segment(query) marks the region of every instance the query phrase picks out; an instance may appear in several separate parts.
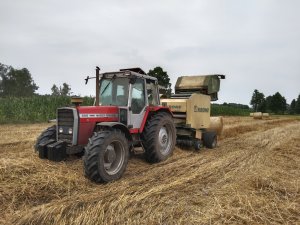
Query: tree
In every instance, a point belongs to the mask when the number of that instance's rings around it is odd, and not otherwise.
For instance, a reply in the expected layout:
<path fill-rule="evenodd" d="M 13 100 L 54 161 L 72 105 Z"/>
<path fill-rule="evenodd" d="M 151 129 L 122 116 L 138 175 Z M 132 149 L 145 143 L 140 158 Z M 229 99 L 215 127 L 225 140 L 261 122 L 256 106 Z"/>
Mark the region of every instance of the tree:
<path fill-rule="evenodd" d="M 265 103 L 264 94 L 259 92 L 257 89 L 255 89 L 252 96 L 250 103 L 253 107 L 254 111 L 256 111 L 264 109 L 265 105 Z"/>
<path fill-rule="evenodd" d="M 12 68 L 8 66 L 1 63 L 0 64 L 0 97 L 3 97 L 4 95 L 4 91 L 5 87 L 4 86 L 6 81 L 6 78 L 8 71 Z M 4 79 L 5 81 L 3 81 Z"/>
<path fill-rule="evenodd" d="M 0 64 L 0 75 L 1 79 L 0 88 L 0 96 L 2 97 L 13 96 L 22 97 L 26 97 L 33 96 L 38 87 L 33 80 L 33 79 L 28 69 L 24 68 L 19 70 L 9 66 L 6 66 L 2 64 Z"/>
<path fill-rule="evenodd" d="M 280 113 L 278 112 L 284 113 L 284 111 L 285 111 L 287 107 L 286 100 L 279 92 L 276 92 L 271 98 L 270 100 L 269 107 L 270 110 L 275 113 Z"/>
<path fill-rule="evenodd" d="M 0 74 L 2 79 L 2 76 L 7 74 L 8 70 L 9 70 L 12 68 L 8 66 L 1 63 L 0 64 Z"/>
<path fill-rule="evenodd" d="M 52 93 L 51 95 L 55 96 L 59 96 L 60 94 L 59 88 L 54 84 L 53 85 L 51 89 Z"/>
<path fill-rule="evenodd" d="M 300 114 L 300 95 L 299 93 L 296 103 L 295 108 L 295 112 L 296 114 Z"/>
<path fill-rule="evenodd" d="M 3 78 L 2 77 L 7 73 L 7 69 L 5 65 L 0 63 L 0 96 L 2 96 L 3 90 L 2 86 L 2 82 Z"/>
<path fill-rule="evenodd" d="M 69 85 L 67 83 L 63 83 L 63 87 L 61 88 L 60 86 L 60 94 L 63 96 L 69 96 L 70 94 L 71 89 Z"/>
<path fill-rule="evenodd" d="M 269 96 L 265 98 L 265 102 L 266 108 L 267 111 L 271 111 L 272 97 L 273 96 Z"/>
<path fill-rule="evenodd" d="M 62 88 L 60 85 L 59 89 L 54 83 L 51 89 L 53 97 L 54 96 L 68 96 L 71 94 L 71 90 L 70 86 L 67 83 L 63 83 L 63 84 Z"/>
<path fill-rule="evenodd" d="M 297 100 L 293 99 L 290 105 L 290 111 L 289 109 L 290 113 L 291 114 L 295 114 L 296 105 L 296 101 Z"/>
<path fill-rule="evenodd" d="M 153 76 L 151 77 L 156 77 L 158 80 L 158 84 L 163 87 L 166 88 L 165 94 L 168 96 L 172 95 L 171 94 L 171 85 L 169 76 L 161 67 L 157 66 L 152 71 L 151 69 L 149 70 L 148 75 Z"/>

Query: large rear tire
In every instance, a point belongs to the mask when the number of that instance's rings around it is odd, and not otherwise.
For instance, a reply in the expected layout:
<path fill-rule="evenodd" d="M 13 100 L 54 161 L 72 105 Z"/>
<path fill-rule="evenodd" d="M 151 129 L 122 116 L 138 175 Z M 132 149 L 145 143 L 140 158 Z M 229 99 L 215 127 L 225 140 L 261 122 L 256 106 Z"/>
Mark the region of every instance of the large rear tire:
<path fill-rule="evenodd" d="M 167 159 L 173 152 L 175 146 L 176 140 L 176 131 L 174 123 L 171 115 L 165 112 L 159 112 L 152 116 L 147 122 L 141 137 L 142 139 L 142 143 L 145 149 L 146 160 L 151 163 L 156 163 Z"/>
<path fill-rule="evenodd" d="M 38 148 L 39 144 L 40 144 L 47 141 L 51 139 L 56 139 L 56 125 L 54 125 L 50 127 L 43 131 L 37 139 L 35 144 L 34 147 L 35 151 L 38 151 Z"/>
<path fill-rule="evenodd" d="M 125 171 L 128 162 L 129 154 L 128 146 L 128 142 L 124 134 L 119 130 L 114 129 L 110 130 L 106 130 L 94 133 L 85 149 L 85 154 L 83 159 L 84 163 L 84 168 L 85 176 L 91 180 L 97 183 L 105 183 L 119 179 Z"/>

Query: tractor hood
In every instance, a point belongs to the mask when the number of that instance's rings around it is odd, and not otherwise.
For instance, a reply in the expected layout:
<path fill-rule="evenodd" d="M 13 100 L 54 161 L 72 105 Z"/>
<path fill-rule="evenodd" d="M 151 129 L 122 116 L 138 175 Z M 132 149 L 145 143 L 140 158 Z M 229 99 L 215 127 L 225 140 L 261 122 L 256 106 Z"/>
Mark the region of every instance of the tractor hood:
<path fill-rule="evenodd" d="M 79 106 L 81 107 L 77 107 L 79 119 L 80 119 L 80 122 L 111 122 L 118 121 L 119 112 L 119 108 L 116 106 Z"/>

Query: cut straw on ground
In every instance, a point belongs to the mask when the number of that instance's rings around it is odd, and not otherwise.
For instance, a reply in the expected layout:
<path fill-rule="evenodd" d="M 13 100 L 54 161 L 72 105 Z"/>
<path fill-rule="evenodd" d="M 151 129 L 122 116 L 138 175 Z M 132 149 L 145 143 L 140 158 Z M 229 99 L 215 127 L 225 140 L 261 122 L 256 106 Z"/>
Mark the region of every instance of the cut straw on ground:
<path fill-rule="evenodd" d="M 5 224 L 297 224 L 300 220 L 299 210 L 300 202 L 300 121 L 293 118 L 278 118 L 266 120 L 254 120 L 250 117 L 225 117 L 223 135 L 220 140 L 217 148 L 213 150 L 203 149 L 197 152 L 191 149 L 182 149 L 176 148 L 172 157 L 164 162 L 156 164 L 149 164 L 139 155 L 131 158 L 124 176 L 120 180 L 104 185 L 97 185 L 84 178 L 81 159 L 73 157 L 64 162 L 56 163 L 39 159 L 33 149 L 35 137 L 50 124 L 18 125 L 6 125 L 0 126 L 0 208 L 1 212 L 0 223 Z"/>

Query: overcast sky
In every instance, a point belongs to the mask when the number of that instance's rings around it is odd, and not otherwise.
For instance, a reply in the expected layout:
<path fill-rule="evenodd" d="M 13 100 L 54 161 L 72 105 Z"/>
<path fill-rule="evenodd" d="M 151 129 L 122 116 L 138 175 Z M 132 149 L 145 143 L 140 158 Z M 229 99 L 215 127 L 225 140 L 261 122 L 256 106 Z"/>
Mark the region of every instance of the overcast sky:
<path fill-rule="evenodd" d="M 97 64 L 103 72 L 131 67 L 140 67 L 146 71 L 159 65 L 170 75 L 173 86 L 178 76 L 219 73 L 227 75 L 226 80 L 222 80 L 219 102 L 232 102 L 248 104 L 254 89 L 258 89 L 267 96 L 279 91 L 289 102 L 300 94 L 300 0 L 191 0 L 187 1 L 165 0 L 140 1 L 136 0 L 111 1 L 92 0 L 86 1 L 62 0 L 0 0 L 0 62 L 18 68 L 28 68 L 39 88 L 38 93 L 51 93 L 52 84 L 60 85 L 65 82 L 71 85 L 73 94 L 94 95 L 94 80 L 85 86 L 84 79 L 87 75 L 93 76 Z"/>

